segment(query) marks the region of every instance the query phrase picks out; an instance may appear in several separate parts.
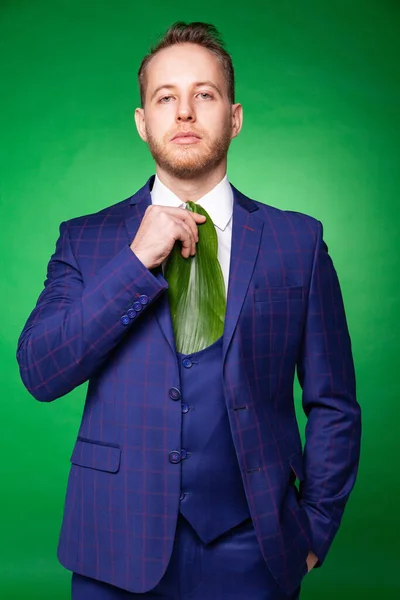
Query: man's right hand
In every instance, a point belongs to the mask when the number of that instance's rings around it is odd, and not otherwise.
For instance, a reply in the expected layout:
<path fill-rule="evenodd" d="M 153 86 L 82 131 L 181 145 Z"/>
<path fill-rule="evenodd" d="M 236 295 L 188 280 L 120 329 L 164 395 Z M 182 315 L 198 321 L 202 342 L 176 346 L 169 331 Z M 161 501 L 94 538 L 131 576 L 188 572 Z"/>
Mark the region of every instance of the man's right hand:
<path fill-rule="evenodd" d="M 198 238 L 198 224 L 205 223 L 206 217 L 183 208 L 175 208 L 156 205 L 150 205 L 146 210 L 138 231 L 130 246 L 131 249 L 142 263 L 149 269 L 159 266 L 168 256 L 172 250 L 176 241 L 182 241 L 181 253 L 184 258 L 195 255 Z"/>

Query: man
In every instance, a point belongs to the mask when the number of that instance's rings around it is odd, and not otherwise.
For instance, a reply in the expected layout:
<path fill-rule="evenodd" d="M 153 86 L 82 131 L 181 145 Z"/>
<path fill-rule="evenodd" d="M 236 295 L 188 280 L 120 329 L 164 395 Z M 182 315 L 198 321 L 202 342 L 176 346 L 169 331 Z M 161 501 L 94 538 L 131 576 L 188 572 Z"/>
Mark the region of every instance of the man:
<path fill-rule="evenodd" d="M 17 353 L 23 382 L 37 400 L 52 401 L 89 379 L 89 386 L 82 421 L 73 453 L 58 551 L 59 561 L 72 572 L 72 596 L 75 600 L 137 598 L 281 600 L 298 598 L 302 579 L 309 570 L 322 564 L 338 528 L 356 476 L 360 441 L 360 410 L 355 395 L 355 380 L 351 346 L 338 279 L 323 239 L 321 222 L 303 214 L 280 210 L 247 198 L 227 182 L 227 149 L 242 127 L 242 106 L 235 102 L 233 65 L 213 26 L 202 23 L 176 23 L 143 61 L 139 73 L 142 106 L 134 113 L 139 134 L 148 145 L 156 163 L 156 174 L 135 195 L 98 213 L 63 223 L 42 294 L 22 333 Z M 293 404 L 293 384 L 295 369 L 303 390 L 303 407 L 308 419 L 303 453 Z M 199 332 L 206 337 L 190 350 L 179 342 L 183 326 L 189 345 Z M 214 242 L 203 243 L 205 230 L 219 242 L 214 258 L 208 253 Z M 207 338 L 207 326 L 214 317 L 224 325 Z M 195 308 L 185 312 L 185 299 L 195 298 Z M 207 262 L 208 275 L 201 274 L 201 263 Z M 181 273 L 189 274 L 188 289 Z M 176 300 L 180 310 L 170 310 Z"/>

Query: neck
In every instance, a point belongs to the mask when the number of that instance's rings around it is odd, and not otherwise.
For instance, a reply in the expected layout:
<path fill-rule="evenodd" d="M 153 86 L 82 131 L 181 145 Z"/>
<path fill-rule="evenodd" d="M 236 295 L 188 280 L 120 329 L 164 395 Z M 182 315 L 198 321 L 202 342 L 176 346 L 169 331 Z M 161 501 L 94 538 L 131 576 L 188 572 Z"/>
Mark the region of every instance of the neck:
<path fill-rule="evenodd" d="M 201 198 L 214 188 L 217 184 L 221 182 L 226 173 L 226 159 L 211 172 L 191 179 L 179 179 L 169 174 L 157 165 L 156 172 L 161 182 L 173 192 L 181 201 L 186 202 L 190 201 L 195 202 Z"/>

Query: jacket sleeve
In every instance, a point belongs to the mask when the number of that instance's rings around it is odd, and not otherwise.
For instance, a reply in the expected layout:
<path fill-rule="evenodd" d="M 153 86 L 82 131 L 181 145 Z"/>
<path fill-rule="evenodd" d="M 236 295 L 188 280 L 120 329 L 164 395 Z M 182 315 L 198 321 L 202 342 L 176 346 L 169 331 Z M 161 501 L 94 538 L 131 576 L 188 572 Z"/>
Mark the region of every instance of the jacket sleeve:
<path fill-rule="evenodd" d="M 317 566 L 322 564 L 340 524 L 345 506 L 356 479 L 360 452 L 361 424 L 360 407 L 356 399 L 356 384 L 351 345 L 339 281 L 323 237 L 323 225 L 318 221 L 319 227 L 310 284 L 307 313 L 300 355 L 297 366 L 298 378 L 303 391 L 302 402 L 307 419 L 304 454 L 304 468 L 305 476 L 300 489 L 300 501 L 308 516 L 312 537 L 312 549 L 319 559 Z"/>
<path fill-rule="evenodd" d="M 155 277 L 139 260 L 132 251 L 128 244 L 117 254 L 85 285 L 71 248 L 67 223 L 62 223 L 55 251 L 49 262 L 44 288 L 19 338 L 17 354 L 21 377 L 27 389 L 39 401 L 51 401 L 64 395 L 88 379 L 99 367 L 113 348 L 118 344 L 155 299 L 169 286 L 163 276 Z M 127 312 L 140 297 L 146 304 L 141 305 L 142 310 L 138 313 L 128 312 L 137 315 L 134 319 L 127 318 Z"/>

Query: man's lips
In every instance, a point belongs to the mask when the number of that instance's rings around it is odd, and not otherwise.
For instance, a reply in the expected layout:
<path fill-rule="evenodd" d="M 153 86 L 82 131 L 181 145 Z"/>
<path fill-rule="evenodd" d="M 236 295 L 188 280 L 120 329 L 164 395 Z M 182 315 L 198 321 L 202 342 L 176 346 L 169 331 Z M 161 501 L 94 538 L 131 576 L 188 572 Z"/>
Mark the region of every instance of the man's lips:
<path fill-rule="evenodd" d="M 175 135 L 171 140 L 172 142 L 180 144 L 191 144 L 199 142 L 200 140 L 201 139 L 199 135 L 193 132 L 180 132 Z"/>

